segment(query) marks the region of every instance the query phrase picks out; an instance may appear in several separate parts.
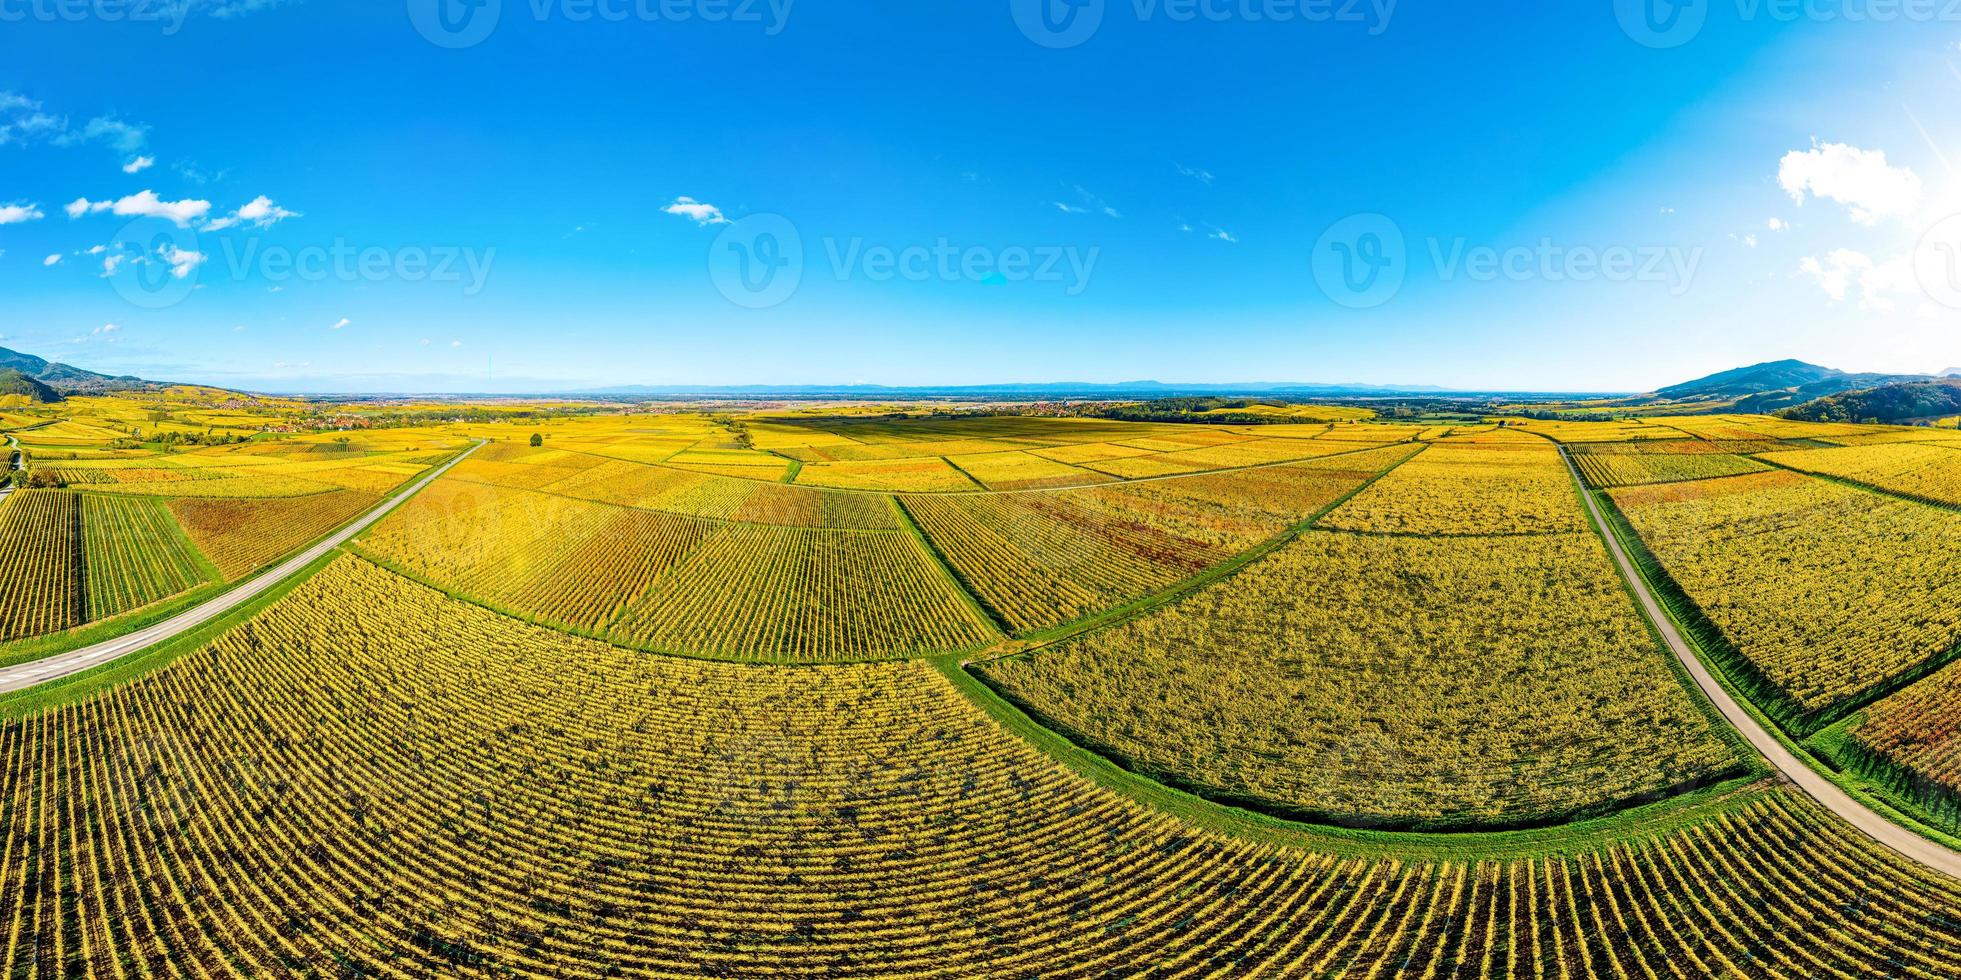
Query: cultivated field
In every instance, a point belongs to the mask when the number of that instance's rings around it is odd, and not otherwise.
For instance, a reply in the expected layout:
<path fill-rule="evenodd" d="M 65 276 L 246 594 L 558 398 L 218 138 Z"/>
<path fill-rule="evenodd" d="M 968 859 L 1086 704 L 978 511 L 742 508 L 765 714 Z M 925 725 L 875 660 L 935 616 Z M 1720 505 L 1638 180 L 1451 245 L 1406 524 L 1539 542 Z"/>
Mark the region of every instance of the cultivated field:
<path fill-rule="evenodd" d="M 139 681 L 2 727 L 9 848 L 0 864 L 0 920 L 10 924 L 5 965 L 15 973 L 261 975 L 320 972 L 410 976 L 1007 976 L 1392 974 L 1514 976 L 1537 972 L 1795 977 L 1886 971 L 1932 978 L 1961 956 L 1961 886 L 1919 877 L 1784 789 L 1748 786 L 1669 827 L 1562 852 L 1406 859 L 1245 840 L 1188 825 L 1084 779 L 994 723 L 924 664 L 868 665 L 783 670 L 655 658 L 520 624 L 345 557 L 243 628 Z"/>
<path fill-rule="evenodd" d="M 1175 605 L 1032 655 L 986 664 L 981 674 L 1041 716 L 1142 770 L 1210 795 L 1335 822 L 1400 826 L 1513 825 L 1553 821 L 1733 773 L 1740 761 L 1670 670 L 1666 656 L 1649 636 L 1595 537 L 1566 526 L 1558 494 L 1577 507 L 1578 496 L 1551 446 L 1494 449 L 1445 443 L 1427 449 L 1324 517 L 1300 539 L 1235 576 Z M 1432 499 L 1415 491 L 1431 479 L 1457 493 L 1480 482 L 1514 481 L 1519 492 Z M 1418 525 L 1449 531 L 1435 536 L 1410 532 Z"/>
<path fill-rule="evenodd" d="M 8 976 L 773 977 L 1948 977 L 1961 959 L 1961 883 L 1860 834 L 1841 803 L 1781 779 L 1691 679 L 1636 600 L 1651 591 L 1723 678 L 1853 793 L 1938 828 L 1961 829 L 1961 664 L 1954 433 L 1718 414 L 1594 422 L 1406 417 L 1307 406 L 1263 412 L 1272 423 L 1130 422 L 865 405 L 310 404 L 186 390 L 13 408 L 0 420 L 25 446 L 36 484 L 0 500 L 0 692 L 33 683 L 21 673 L 196 605 L 344 526 L 470 445 L 475 451 L 359 535 L 238 611 L 138 656 L 0 698 L 0 957 Z M 1624 543 L 1641 567 L 1623 577 L 1602 534 Z"/>

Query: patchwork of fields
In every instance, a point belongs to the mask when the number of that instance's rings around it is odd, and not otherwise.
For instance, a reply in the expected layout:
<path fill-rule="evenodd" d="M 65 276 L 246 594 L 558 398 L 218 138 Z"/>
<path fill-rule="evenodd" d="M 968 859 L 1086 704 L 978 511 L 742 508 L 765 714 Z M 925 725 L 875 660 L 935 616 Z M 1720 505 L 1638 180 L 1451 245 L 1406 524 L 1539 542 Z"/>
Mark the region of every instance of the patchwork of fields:
<path fill-rule="evenodd" d="M 210 593 L 304 546 L 380 502 L 385 495 L 462 447 L 463 438 L 426 432 L 394 432 L 355 439 L 343 437 L 236 443 L 174 451 L 145 448 L 91 448 L 134 438 L 136 416 L 121 410 L 77 419 L 33 424 L 13 430 L 36 467 L 52 476 L 57 488 L 24 489 L 0 500 L 0 642 L 0 662 L 19 658 L 7 644 L 44 638 L 184 598 Z"/>
<path fill-rule="evenodd" d="M 1519 850 L 1491 859 L 1374 855 L 1309 835 L 1282 845 L 1192 826 L 1083 778 L 980 713 L 935 671 L 918 663 L 778 670 L 650 657 L 514 622 L 348 557 L 248 624 L 142 680 L 0 728 L 10 766 L 0 790 L 13 842 L 0 866 L 0 922 L 10 923 L 7 963 L 12 970 L 253 975 L 324 972 L 405 976 L 717 975 L 994 976 L 1427 974 L 1512 977 L 1536 970 L 1786 977 L 1866 973 L 1882 963 L 1905 975 L 1935 976 L 1961 955 L 1961 885 L 1919 877 L 1784 788 L 1748 785 L 1662 829 L 1558 851 Z M 1829 924 L 1841 941 L 1823 944 L 1796 923 Z"/>
<path fill-rule="evenodd" d="M 1867 839 L 1770 770 L 1682 673 L 1623 581 L 1584 505 L 1590 494 L 1705 657 L 1792 739 L 1926 824 L 1961 830 L 1961 523 L 1961 434 L 1736 416 L 1396 423 L 1288 413 L 1266 426 L 791 410 L 746 414 L 491 411 L 361 432 L 266 433 L 265 406 L 163 409 L 105 399 L 4 422 L 53 481 L 0 501 L 0 663 L 37 657 L 214 594 L 341 526 L 474 440 L 485 444 L 321 564 L 212 632 L 122 672 L 0 700 L 0 959 L 10 976 L 1043 976 L 1946 976 L 1961 958 L 1961 886 Z"/>

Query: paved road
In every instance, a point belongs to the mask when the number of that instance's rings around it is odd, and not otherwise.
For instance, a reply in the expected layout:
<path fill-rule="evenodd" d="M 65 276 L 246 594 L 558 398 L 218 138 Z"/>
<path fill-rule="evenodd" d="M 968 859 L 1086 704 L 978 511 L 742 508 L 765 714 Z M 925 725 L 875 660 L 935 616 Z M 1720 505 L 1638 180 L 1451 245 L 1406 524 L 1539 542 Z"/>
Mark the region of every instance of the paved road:
<path fill-rule="evenodd" d="M 1587 494 L 1586 506 L 1626 580 L 1630 583 L 1649 619 L 1653 622 L 1676 657 L 1719 711 L 1782 775 L 1829 810 L 1870 837 L 1907 858 L 1961 880 L 1961 853 L 1943 846 L 1890 821 L 1860 803 L 1791 752 L 1732 698 L 1695 654 L 1650 591 L 1646 582 L 1606 523 L 1596 502 Z M 1576 480 L 1582 479 L 1563 445 L 1560 452 Z"/>
<path fill-rule="evenodd" d="M 0 468 L 0 501 L 4 501 L 13 491 L 13 486 L 8 477 L 12 476 L 9 470 L 25 470 L 25 456 L 21 451 L 16 437 L 7 435 L 8 465 Z"/>
<path fill-rule="evenodd" d="M 318 543 L 234 589 L 164 621 L 126 635 L 47 658 L 0 669 L 0 693 L 13 692 L 93 668 L 183 634 L 247 602 L 294 575 L 330 551 L 356 536 L 484 444 L 480 442 Z"/>

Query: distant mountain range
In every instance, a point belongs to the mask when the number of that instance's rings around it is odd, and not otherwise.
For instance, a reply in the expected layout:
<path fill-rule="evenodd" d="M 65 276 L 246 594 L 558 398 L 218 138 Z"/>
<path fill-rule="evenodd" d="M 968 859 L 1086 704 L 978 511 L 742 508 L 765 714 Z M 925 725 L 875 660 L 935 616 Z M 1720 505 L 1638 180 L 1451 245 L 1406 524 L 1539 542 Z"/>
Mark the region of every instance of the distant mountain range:
<path fill-rule="evenodd" d="M 1950 367 L 1935 375 L 1852 373 L 1788 358 L 1731 369 L 1637 395 L 1451 389 L 1435 385 L 1287 382 L 1169 383 L 1152 380 L 1117 382 L 1051 382 L 945 386 L 833 385 L 623 385 L 573 391 L 539 392 L 538 396 L 633 400 L 845 400 L 874 402 L 924 400 L 1009 401 L 1149 401 L 1178 398 L 1264 397 L 1295 401 L 1366 398 L 1573 400 L 1611 399 L 1611 406 L 1630 407 L 1664 404 L 1693 412 L 1774 412 L 1807 407 L 1809 416 L 1893 421 L 1940 416 L 1949 396 L 1961 397 L 1961 367 Z M 128 375 L 112 376 L 0 347 L 0 395 L 23 395 L 35 401 L 55 400 L 64 395 L 159 389 L 168 385 Z M 1871 397 L 1851 398 L 1852 393 L 1879 392 Z"/>
<path fill-rule="evenodd" d="M 13 372 L 63 394 L 83 394 L 130 390 L 143 390 L 162 386 L 133 376 L 112 376 L 86 370 L 0 347 L 0 372 Z"/>

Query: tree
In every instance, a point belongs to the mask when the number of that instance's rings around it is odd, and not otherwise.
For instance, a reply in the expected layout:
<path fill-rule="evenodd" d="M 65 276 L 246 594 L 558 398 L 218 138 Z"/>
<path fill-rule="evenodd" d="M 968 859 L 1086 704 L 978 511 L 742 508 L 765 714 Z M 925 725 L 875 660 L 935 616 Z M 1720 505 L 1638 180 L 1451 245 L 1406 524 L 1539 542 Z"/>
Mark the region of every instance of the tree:
<path fill-rule="evenodd" d="M 529 445 L 534 448 L 542 447 L 543 442 L 543 438 L 541 434 L 537 433 L 533 433 L 530 437 L 529 441 Z"/>

